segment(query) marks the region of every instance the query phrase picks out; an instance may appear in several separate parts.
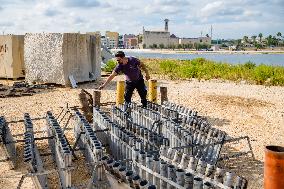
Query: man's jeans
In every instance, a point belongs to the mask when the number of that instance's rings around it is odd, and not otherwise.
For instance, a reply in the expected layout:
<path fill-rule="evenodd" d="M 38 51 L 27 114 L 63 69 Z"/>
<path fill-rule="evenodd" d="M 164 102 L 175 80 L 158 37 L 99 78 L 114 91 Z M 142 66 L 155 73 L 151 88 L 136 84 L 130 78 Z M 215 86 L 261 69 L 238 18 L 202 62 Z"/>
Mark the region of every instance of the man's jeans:
<path fill-rule="evenodd" d="M 143 107 L 147 107 L 147 100 L 146 98 L 147 94 L 147 90 L 144 81 L 144 79 L 140 79 L 142 80 L 132 81 L 126 81 L 126 84 L 124 96 L 125 102 L 126 104 L 130 104 L 131 102 L 131 98 L 133 93 L 136 88 L 141 99 L 141 104 L 142 102 Z"/>

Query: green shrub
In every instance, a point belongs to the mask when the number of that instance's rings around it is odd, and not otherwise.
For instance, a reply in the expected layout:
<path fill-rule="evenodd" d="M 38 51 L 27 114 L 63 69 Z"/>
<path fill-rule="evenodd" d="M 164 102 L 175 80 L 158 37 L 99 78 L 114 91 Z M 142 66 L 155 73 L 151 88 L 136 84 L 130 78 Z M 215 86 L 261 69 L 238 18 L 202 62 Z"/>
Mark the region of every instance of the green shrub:
<path fill-rule="evenodd" d="M 250 61 L 249 61 L 244 64 L 243 65 L 245 68 L 250 69 L 254 69 L 256 66 L 256 64 Z"/>
<path fill-rule="evenodd" d="M 266 81 L 273 76 L 274 72 L 273 74 L 273 67 L 271 66 L 263 65 L 263 64 L 258 66 L 254 69 L 253 74 L 253 78 L 256 82 L 258 84 L 264 84 L 265 80 Z"/>
<path fill-rule="evenodd" d="M 183 64 L 185 65 L 181 65 L 179 68 L 178 72 L 178 76 L 182 78 L 197 78 L 198 69 L 197 66 L 189 65 Z"/>
<path fill-rule="evenodd" d="M 169 74 L 175 72 L 178 68 L 179 66 L 177 62 L 173 60 L 164 60 L 160 62 L 160 68 L 162 72 L 162 73 L 167 74 Z"/>
<path fill-rule="evenodd" d="M 273 71 L 274 72 L 272 77 L 270 79 L 270 83 L 271 85 L 275 85 L 284 86 L 284 71 L 283 67 L 275 67 Z"/>
<path fill-rule="evenodd" d="M 108 72 L 112 72 L 115 67 L 117 63 L 117 61 L 113 60 L 109 60 L 106 64 L 106 65 L 103 69 L 103 71 Z"/>
<path fill-rule="evenodd" d="M 192 65 L 202 65 L 208 62 L 209 61 L 204 58 L 194 58 L 196 59 L 192 59 L 191 62 Z"/>

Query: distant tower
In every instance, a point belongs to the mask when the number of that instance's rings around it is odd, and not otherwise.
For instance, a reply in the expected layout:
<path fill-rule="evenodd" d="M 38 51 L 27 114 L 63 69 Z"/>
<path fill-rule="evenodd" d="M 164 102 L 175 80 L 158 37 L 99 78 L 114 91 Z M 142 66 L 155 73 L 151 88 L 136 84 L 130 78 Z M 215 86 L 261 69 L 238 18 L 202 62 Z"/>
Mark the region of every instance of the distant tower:
<path fill-rule="evenodd" d="M 168 25 L 169 19 L 165 19 L 164 22 L 165 20 L 165 31 L 168 32 Z"/>

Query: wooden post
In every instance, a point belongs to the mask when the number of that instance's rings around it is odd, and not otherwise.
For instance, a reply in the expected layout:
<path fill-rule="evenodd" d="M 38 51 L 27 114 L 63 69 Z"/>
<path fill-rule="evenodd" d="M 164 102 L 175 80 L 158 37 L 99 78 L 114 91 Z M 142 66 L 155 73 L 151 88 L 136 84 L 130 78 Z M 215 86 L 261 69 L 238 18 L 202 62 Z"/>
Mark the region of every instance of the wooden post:
<path fill-rule="evenodd" d="M 93 106 L 96 107 L 100 107 L 100 105 L 101 91 L 99 90 L 94 90 L 93 97 Z"/>
<path fill-rule="evenodd" d="M 167 87 L 160 87 L 161 101 L 161 105 L 162 105 L 164 101 L 168 101 L 167 92 Z"/>
<path fill-rule="evenodd" d="M 116 94 L 117 92 L 116 97 L 116 105 L 123 104 L 124 100 L 124 95 L 125 81 L 117 81 L 117 87 Z"/>
<path fill-rule="evenodd" d="M 157 103 L 157 80 L 150 80 L 149 83 L 149 101 L 155 103 Z"/>

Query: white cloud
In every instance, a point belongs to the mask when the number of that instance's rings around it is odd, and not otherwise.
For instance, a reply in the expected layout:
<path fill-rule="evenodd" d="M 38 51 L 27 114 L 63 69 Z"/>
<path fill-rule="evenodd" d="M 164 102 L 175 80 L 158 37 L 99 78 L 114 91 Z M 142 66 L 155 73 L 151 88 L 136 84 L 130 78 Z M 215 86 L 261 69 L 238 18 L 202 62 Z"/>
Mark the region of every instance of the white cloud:
<path fill-rule="evenodd" d="M 150 6 L 146 6 L 145 9 L 145 14 L 174 14 L 179 12 L 179 7 L 165 5 L 160 7 L 161 6 L 156 6 L 148 5 Z"/>
<path fill-rule="evenodd" d="M 10 27 L 14 25 L 14 23 L 9 21 L 0 21 L 0 27 Z"/>
<path fill-rule="evenodd" d="M 244 16 L 249 17 L 253 16 L 253 17 L 257 16 L 261 16 L 263 14 L 261 12 L 252 10 L 247 10 L 245 11 L 244 12 Z"/>
<path fill-rule="evenodd" d="M 204 7 L 201 9 L 201 11 L 200 15 L 203 16 L 207 17 L 213 15 L 217 14 L 222 8 L 222 6 L 225 4 L 221 1 L 217 1 L 215 2 L 209 3 Z"/>
<path fill-rule="evenodd" d="M 60 14 L 60 13 L 59 9 L 58 11 L 56 7 L 51 5 L 52 4 L 45 3 L 41 2 L 43 3 L 39 3 L 35 5 L 35 10 L 39 15 L 43 15 L 48 17 L 52 16 L 56 16 L 56 15 Z"/>
<path fill-rule="evenodd" d="M 147 4 L 147 5 L 144 10 L 145 14 L 161 14 L 159 15 L 166 14 L 177 14 L 181 12 L 184 12 L 186 8 L 189 4 L 189 1 L 185 0 L 154 0 L 154 2 L 152 3 Z"/>
<path fill-rule="evenodd" d="M 210 29 L 212 23 L 216 33 L 223 38 L 229 38 L 238 37 L 252 33 L 275 33 L 279 31 L 284 34 L 284 23 L 283 19 L 284 14 L 283 7 L 283 0 L 273 0 L 269 1 L 261 0 L 236 0 L 232 1 L 224 0 L 191 0 L 135 0 L 137 1 L 125 0 L 124 2 L 113 0 L 12 0 L 1 0 L 0 10 L 0 31 L 5 27 L 6 32 L 14 33 L 39 32 L 74 32 L 101 31 L 103 35 L 105 30 L 117 31 L 121 33 L 141 33 L 143 25 L 148 30 L 160 30 L 164 28 L 164 18 L 170 18 L 169 29 L 170 31 L 181 37 L 192 37 L 199 36 L 202 30 L 205 35 Z"/>
<path fill-rule="evenodd" d="M 62 6 L 71 7 L 82 7 L 86 8 L 91 7 L 96 7 L 100 6 L 100 2 L 96 0 L 58 0 L 58 1 Z"/>

